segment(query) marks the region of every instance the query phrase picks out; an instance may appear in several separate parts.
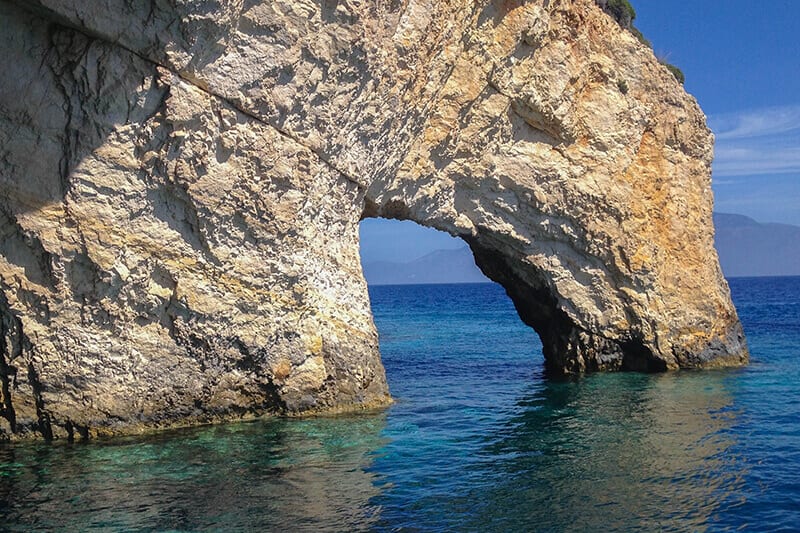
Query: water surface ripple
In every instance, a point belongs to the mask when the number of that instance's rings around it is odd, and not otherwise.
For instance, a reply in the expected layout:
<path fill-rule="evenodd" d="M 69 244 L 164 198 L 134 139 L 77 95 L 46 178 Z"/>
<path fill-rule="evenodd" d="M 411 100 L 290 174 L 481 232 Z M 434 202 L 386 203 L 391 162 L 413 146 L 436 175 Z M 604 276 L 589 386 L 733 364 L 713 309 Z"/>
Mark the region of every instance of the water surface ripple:
<path fill-rule="evenodd" d="M 542 375 L 541 347 L 533 332 L 521 324 L 503 290 L 495 285 L 372 287 L 371 296 L 389 382 L 397 403 L 384 412 L 299 420 L 270 420 L 167 432 L 151 436 L 81 444 L 0 444 L 0 530 L 15 531 L 268 531 L 735 531 L 797 531 L 800 520 L 800 278 L 731 279 L 731 288 L 752 350 L 752 364 L 745 369 L 659 374 L 598 374 L 570 380 L 554 380 Z"/>

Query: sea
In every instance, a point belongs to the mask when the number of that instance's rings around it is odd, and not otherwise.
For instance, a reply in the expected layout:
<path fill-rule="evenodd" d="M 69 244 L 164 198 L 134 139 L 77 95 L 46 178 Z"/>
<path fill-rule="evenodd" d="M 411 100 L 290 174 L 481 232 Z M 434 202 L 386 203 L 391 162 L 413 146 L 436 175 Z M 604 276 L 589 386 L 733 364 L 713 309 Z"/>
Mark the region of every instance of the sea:
<path fill-rule="evenodd" d="M 410 531 L 593 531 L 800 531 L 800 277 L 729 279 L 751 351 L 752 362 L 746 368 L 657 374 L 607 373 L 558 380 L 545 375 L 540 343 L 534 332 L 522 324 L 502 288 L 493 284 L 376 286 L 370 292 L 389 384 L 396 403 L 385 410 L 346 416 L 264 420 L 157 433 L 149 436 L 82 443 L 26 443 L 0 446 L 0 531 Z"/>

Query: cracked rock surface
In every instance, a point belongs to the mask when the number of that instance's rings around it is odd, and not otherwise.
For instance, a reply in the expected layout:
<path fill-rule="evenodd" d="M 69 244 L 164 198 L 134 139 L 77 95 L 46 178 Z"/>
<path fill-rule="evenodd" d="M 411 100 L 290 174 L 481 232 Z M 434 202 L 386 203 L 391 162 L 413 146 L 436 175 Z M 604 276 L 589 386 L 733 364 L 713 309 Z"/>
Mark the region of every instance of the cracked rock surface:
<path fill-rule="evenodd" d="M 4 67 L 0 95 L 0 438 L 79 438 L 280 413 L 330 412 L 383 405 L 390 401 L 358 254 L 358 223 L 364 216 L 408 219 L 459 236 L 469 244 L 482 271 L 505 287 L 523 319 L 541 335 L 548 365 L 555 373 L 629 369 L 646 371 L 745 364 L 748 350 L 713 248 L 710 172 L 713 140 L 698 106 L 651 53 L 589 0 L 488 1 L 168 0 L 41 0 L 0 2 L 0 45 Z"/>

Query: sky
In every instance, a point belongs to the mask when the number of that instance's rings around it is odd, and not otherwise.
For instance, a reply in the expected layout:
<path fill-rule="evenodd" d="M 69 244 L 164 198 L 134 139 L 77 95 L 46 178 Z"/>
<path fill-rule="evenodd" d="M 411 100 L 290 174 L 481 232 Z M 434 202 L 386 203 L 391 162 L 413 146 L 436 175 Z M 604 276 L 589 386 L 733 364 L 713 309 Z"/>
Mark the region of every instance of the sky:
<path fill-rule="evenodd" d="M 632 0 L 638 15 L 634 23 L 653 43 L 656 53 L 682 69 L 686 76 L 685 89 L 696 97 L 716 135 L 715 158 L 712 177 L 716 211 L 748 215 L 760 222 L 778 222 L 800 225 L 800 0 L 700 0 L 677 2 L 658 0 Z"/>
<path fill-rule="evenodd" d="M 715 211 L 747 215 L 761 222 L 776 222 L 800 225 L 800 0 L 698 0 L 671 2 L 660 0 L 631 0 L 637 14 L 634 23 L 652 43 L 657 55 L 680 67 L 686 76 L 685 89 L 696 97 L 716 135 L 712 182 L 715 198 Z M 464 243 L 447 235 L 406 222 L 369 219 L 361 222 L 361 247 L 363 261 L 410 261 L 434 250 L 458 248 Z"/>

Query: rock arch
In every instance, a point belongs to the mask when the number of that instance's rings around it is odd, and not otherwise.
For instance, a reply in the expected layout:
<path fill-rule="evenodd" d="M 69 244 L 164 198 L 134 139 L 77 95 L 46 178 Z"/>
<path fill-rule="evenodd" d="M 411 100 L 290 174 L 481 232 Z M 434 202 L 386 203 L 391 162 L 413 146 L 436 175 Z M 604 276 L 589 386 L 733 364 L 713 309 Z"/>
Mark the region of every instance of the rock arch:
<path fill-rule="evenodd" d="M 102 4 L 53 0 L 4 2 L 0 1 L 4 28 L 0 45 L 8 67 L 0 85 L 0 232 L 0 438 L 71 438 L 262 415 L 362 408 L 390 401 L 358 258 L 358 221 L 364 215 L 407 218 L 466 239 L 485 273 L 505 286 L 521 315 L 543 338 L 549 366 L 563 372 L 609 369 L 651 370 L 741 364 L 748 359 L 742 333 L 712 246 L 710 174 L 712 138 L 698 107 L 647 49 L 588 0 L 376 3 L 214 0 L 140 3 L 110 0 Z"/>

